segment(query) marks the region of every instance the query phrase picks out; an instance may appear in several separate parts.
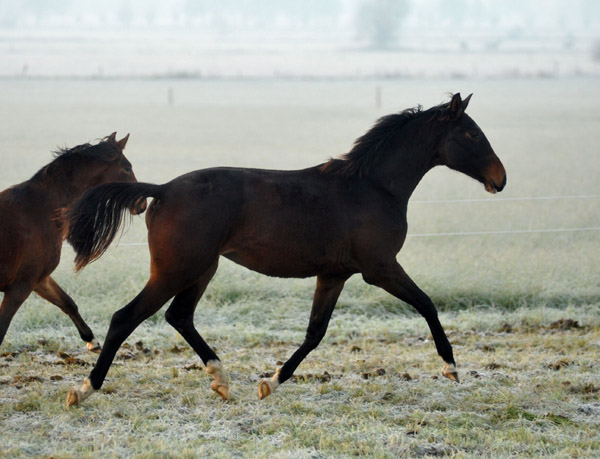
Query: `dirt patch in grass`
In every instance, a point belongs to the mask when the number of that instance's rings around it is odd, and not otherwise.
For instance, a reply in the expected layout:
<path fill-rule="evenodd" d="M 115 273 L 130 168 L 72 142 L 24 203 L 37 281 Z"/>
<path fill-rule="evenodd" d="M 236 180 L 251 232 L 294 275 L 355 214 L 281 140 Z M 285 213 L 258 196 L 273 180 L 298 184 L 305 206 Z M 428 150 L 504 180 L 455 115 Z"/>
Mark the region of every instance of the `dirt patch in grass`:
<path fill-rule="evenodd" d="M 565 319 L 560 319 L 549 324 L 547 328 L 550 330 L 563 330 L 561 331 L 576 329 L 581 328 L 577 320 L 567 318 Z"/>

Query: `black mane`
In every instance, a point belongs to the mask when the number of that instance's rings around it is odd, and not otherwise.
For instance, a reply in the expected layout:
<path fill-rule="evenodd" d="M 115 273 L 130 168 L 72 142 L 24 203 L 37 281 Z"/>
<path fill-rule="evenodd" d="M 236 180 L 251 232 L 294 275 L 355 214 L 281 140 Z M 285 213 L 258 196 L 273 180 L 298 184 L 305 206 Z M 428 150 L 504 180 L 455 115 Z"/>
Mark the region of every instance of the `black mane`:
<path fill-rule="evenodd" d="M 116 142 L 108 137 L 106 137 L 97 144 L 93 145 L 89 143 L 82 144 L 71 148 L 59 148 L 53 152 L 54 160 L 42 168 L 34 175 L 32 179 L 39 179 L 75 164 L 84 161 L 96 161 L 109 162 L 113 160 L 118 156 L 119 152 L 117 148 Z"/>
<path fill-rule="evenodd" d="M 346 176 L 364 176 L 369 173 L 380 158 L 388 152 L 395 144 L 400 133 L 407 124 L 415 120 L 434 121 L 442 121 L 447 119 L 450 103 L 446 102 L 424 111 L 420 105 L 413 108 L 406 109 L 399 113 L 387 115 L 379 118 L 370 130 L 356 140 L 351 151 L 338 158 L 333 158 L 321 166 L 321 172 L 339 174 Z"/>

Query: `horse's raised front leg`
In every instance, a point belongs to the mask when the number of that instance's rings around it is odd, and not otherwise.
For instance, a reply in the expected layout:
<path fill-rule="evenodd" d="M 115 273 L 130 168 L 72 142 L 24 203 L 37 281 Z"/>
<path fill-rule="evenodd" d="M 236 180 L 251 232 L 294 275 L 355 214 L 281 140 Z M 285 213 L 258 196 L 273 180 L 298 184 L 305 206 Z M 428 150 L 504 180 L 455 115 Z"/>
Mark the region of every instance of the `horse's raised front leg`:
<path fill-rule="evenodd" d="M 194 312 L 198 302 L 216 271 L 218 264 L 218 260 L 207 270 L 195 284 L 183 291 L 177 294 L 165 314 L 166 321 L 175 328 L 195 351 L 202 360 L 206 368 L 207 373 L 211 374 L 214 379 L 211 384 L 211 389 L 217 393 L 224 400 L 228 400 L 229 392 L 228 378 L 224 370 L 220 360 L 211 347 L 205 342 L 196 329 L 194 325 Z"/>
<path fill-rule="evenodd" d="M 401 300 L 411 305 L 424 317 L 428 324 L 434 340 L 438 354 L 441 356 L 445 363 L 442 371 L 442 375 L 454 381 L 459 382 L 458 376 L 451 346 L 439 320 L 436 308 L 430 298 L 416 285 L 399 264 L 395 261 L 386 268 L 380 268 L 368 273 L 363 273 L 363 277 L 366 282 L 380 287 Z"/>
<path fill-rule="evenodd" d="M 258 394 L 260 399 L 263 399 L 269 395 L 281 384 L 291 377 L 293 373 L 298 366 L 309 353 L 316 348 L 325 335 L 331 316 L 338 298 L 348 277 L 349 276 L 337 277 L 329 277 L 319 276 L 317 279 L 317 286 L 314 295 L 313 303 L 309 323 L 304 341 L 302 344 L 292 356 L 275 374 L 271 379 L 260 379 L 258 386 Z"/>
<path fill-rule="evenodd" d="M 80 389 L 73 388 L 67 396 L 66 405 L 70 406 L 79 404 L 93 393 L 101 388 L 108 371 L 120 346 L 135 329 L 146 319 L 158 311 L 174 294 L 170 289 L 156 282 L 151 278 L 141 292 L 128 304 L 113 315 L 103 348 L 96 363 L 89 376 L 85 380 Z"/>
<path fill-rule="evenodd" d="M 22 285 L 20 286 L 12 286 L 5 291 L 3 300 L 0 306 L 0 345 L 1 345 L 14 315 L 31 293 L 32 289 L 29 285 Z"/>
<path fill-rule="evenodd" d="M 77 329 L 83 341 L 85 341 L 87 349 L 93 352 L 99 352 L 101 348 L 99 341 L 94 335 L 90 328 L 80 315 L 76 304 L 68 294 L 49 276 L 37 283 L 34 289 L 35 293 L 59 308 L 70 317 Z"/>

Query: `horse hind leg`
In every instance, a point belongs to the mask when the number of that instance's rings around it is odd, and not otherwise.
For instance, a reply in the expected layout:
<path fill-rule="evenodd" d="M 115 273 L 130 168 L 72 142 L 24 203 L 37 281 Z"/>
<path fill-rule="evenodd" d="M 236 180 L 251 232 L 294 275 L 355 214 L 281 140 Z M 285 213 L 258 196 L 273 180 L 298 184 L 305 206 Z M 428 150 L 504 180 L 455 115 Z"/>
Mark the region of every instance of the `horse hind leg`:
<path fill-rule="evenodd" d="M 101 347 L 99 342 L 88 325 L 80 315 L 76 304 L 70 296 L 56 283 L 52 277 L 48 276 L 37 284 L 34 289 L 35 293 L 52 304 L 60 308 L 64 313 L 68 315 L 76 327 L 82 340 L 86 342 L 87 349 L 92 352 L 100 352 Z"/>
<path fill-rule="evenodd" d="M 223 400 L 227 400 L 229 396 L 229 389 L 228 378 L 223 369 L 222 363 L 214 351 L 199 334 L 194 325 L 194 312 L 198 302 L 216 271 L 218 264 L 218 258 L 209 269 L 202 275 L 198 281 L 188 288 L 177 294 L 165 314 L 166 321 L 175 328 L 195 351 L 199 356 L 205 365 L 207 373 L 211 374 L 214 379 L 211 384 L 211 389 L 217 393 Z"/>
<path fill-rule="evenodd" d="M 315 291 L 309 323 L 304 341 L 296 351 L 274 375 L 269 379 L 260 379 L 258 386 L 258 395 L 261 400 L 268 396 L 280 385 L 292 376 L 293 373 L 299 365 L 310 352 L 316 348 L 325 335 L 330 319 L 337 301 L 347 279 L 347 276 L 341 277 L 329 277 L 319 276 L 317 279 L 317 286 Z"/>
<path fill-rule="evenodd" d="M 67 396 L 66 407 L 79 404 L 87 398 L 95 391 L 100 390 L 108 371 L 120 346 L 135 329 L 145 320 L 157 312 L 175 293 L 168 285 L 151 277 L 142 291 L 128 304 L 113 315 L 103 348 L 94 367 L 88 377 L 84 381 L 80 389 L 73 388 Z"/>

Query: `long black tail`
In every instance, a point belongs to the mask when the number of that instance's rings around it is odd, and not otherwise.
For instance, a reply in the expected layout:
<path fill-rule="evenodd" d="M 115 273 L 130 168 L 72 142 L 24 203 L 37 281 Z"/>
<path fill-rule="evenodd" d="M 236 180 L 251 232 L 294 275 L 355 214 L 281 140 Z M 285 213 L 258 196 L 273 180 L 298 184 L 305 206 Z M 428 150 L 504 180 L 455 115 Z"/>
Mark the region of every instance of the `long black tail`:
<path fill-rule="evenodd" d="M 87 190 L 79 200 L 66 212 L 66 217 L 69 227 L 68 241 L 76 251 L 75 263 L 78 270 L 100 257 L 108 248 L 119 230 L 126 210 L 134 208 L 142 199 L 150 197 L 159 198 L 163 185 L 136 182 L 132 183 L 114 182 L 104 184 Z"/>

